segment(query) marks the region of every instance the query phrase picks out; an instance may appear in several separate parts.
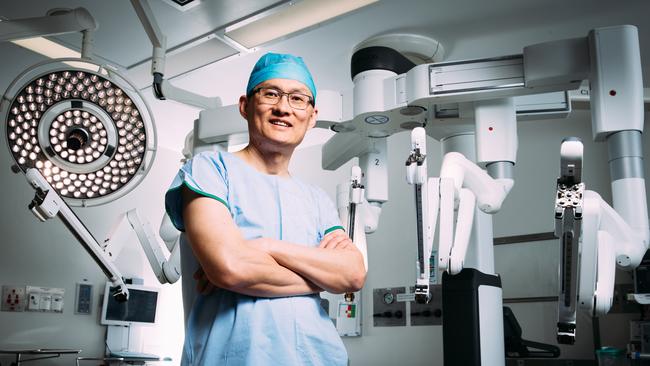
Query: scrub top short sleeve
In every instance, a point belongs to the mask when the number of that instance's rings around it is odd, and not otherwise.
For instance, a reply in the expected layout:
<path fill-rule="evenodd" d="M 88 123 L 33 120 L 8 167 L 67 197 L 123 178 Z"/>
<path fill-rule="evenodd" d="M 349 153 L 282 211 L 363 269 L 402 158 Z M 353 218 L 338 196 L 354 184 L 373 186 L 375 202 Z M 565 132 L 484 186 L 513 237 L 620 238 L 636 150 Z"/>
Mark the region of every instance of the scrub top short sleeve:
<path fill-rule="evenodd" d="M 317 197 L 316 201 L 319 205 L 320 233 L 319 242 L 326 235 L 331 232 L 338 229 L 344 229 L 338 216 L 338 212 L 333 202 L 327 194 L 319 187 L 314 187 Z"/>
<path fill-rule="evenodd" d="M 216 200 L 228 207 L 227 199 L 228 195 L 227 172 L 220 154 L 208 153 L 200 153 L 187 162 L 178 172 L 165 196 L 165 208 L 173 224 L 178 230 L 185 231 L 182 214 L 182 204 L 181 187 L 184 185 L 196 193 Z"/>

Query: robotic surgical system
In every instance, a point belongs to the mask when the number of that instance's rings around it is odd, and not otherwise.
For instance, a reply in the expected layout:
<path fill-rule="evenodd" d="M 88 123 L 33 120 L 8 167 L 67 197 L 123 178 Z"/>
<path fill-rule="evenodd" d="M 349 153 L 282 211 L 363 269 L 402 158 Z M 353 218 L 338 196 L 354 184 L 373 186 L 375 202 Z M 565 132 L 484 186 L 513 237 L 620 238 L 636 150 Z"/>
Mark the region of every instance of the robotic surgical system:
<path fill-rule="evenodd" d="M 648 246 L 648 220 L 642 163 L 643 91 L 637 30 L 632 25 L 593 29 L 587 36 L 526 46 L 522 54 L 475 60 L 442 62 L 443 46 L 413 35 L 379 36 L 358 45 L 352 57 L 353 119 L 344 122 L 320 120 L 316 126 L 337 132 L 323 147 L 322 168 L 334 170 L 356 156 L 360 165 L 352 168 L 350 181 L 337 187 L 337 203 L 342 221 L 367 260 L 366 235 L 376 230 L 383 203 L 387 202 L 387 136 L 411 130 L 411 148 L 406 156 L 406 181 L 414 189 L 417 241 L 415 299 L 419 302 L 430 302 L 432 275 L 441 270 L 445 316 L 443 331 L 445 365 L 505 365 L 501 282 L 494 270 L 492 215 L 498 212 L 514 183 L 513 173 L 518 145 L 516 119 L 565 116 L 571 108 L 567 91 L 579 88 L 588 79 L 594 140 L 608 142 L 613 196 L 613 208 L 582 182 L 582 143 L 570 138 L 562 142 L 555 211 L 556 233 L 561 245 L 558 315 L 558 343 L 574 343 L 577 308 L 599 316 L 611 307 L 615 267 L 630 270 L 638 266 Z M 84 34 L 81 59 L 61 59 L 36 65 L 23 73 L 6 91 L 0 108 L 6 120 L 6 137 L 18 171 L 22 171 L 37 192 L 29 208 L 42 220 L 58 216 L 108 276 L 119 299 L 126 300 L 128 292 L 119 271 L 108 257 L 134 230 L 160 283 L 174 282 L 194 265 L 190 252 L 183 256 L 178 234 L 165 218 L 159 232 L 170 254 L 165 254 L 148 223 L 133 210 L 123 214 L 108 239 L 99 243 L 67 204 L 85 207 L 112 201 L 127 193 L 146 175 L 155 154 L 155 131 L 149 108 L 137 89 L 114 68 L 91 61 L 92 33 L 98 26 L 85 10 L 77 9 L 45 17 L 0 22 L 0 41 L 80 31 Z M 242 133 L 236 106 L 222 106 L 219 98 L 208 98 L 175 87 L 163 78 L 166 43 L 146 0 L 131 1 L 153 45 L 152 72 L 156 97 L 170 99 L 203 108 L 183 151 L 187 157 L 207 149 L 224 149 Z M 441 140 L 443 159 L 438 177 L 428 177 L 426 136 Z M 359 317 L 352 323 L 337 322 L 341 335 L 360 335 Z M 360 296 L 346 293 L 341 307 L 360 306 Z M 425 53 L 426 62 L 416 65 L 409 56 Z M 437 229 L 438 247 L 433 247 Z"/>
<path fill-rule="evenodd" d="M 411 150 L 405 162 L 407 183 L 414 186 L 418 258 L 416 262 L 415 299 L 420 302 L 430 301 L 430 274 L 442 269 L 443 307 L 444 311 L 443 334 L 445 365 L 505 365 L 504 354 L 501 280 L 494 270 L 492 215 L 498 211 L 514 184 L 513 173 L 518 143 L 516 125 L 517 118 L 541 118 L 566 114 L 570 108 L 567 91 L 579 88 L 583 81 L 588 81 L 594 140 L 608 142 L 613 196 L 613 208 L 595 192 L 586 190 L 581 178 L 582 144 L 575 139 L 566 139 L 561 146 L 561 166 L 555 206 L 556 232 L 561 248 L 557 335 L 559 343 L 573 344 L 576 330 L 576 309 L 580 308 L 594 315 L 606 314 L 612 303 L 615 266 L 629 271 L 638 266 L 648 247 L 648 220 L 642 160 L 643 92 L 638 35 L 635 27 L 627 25 L 594 29 L 585 37 L 543 43 L 525 47 L 522 54 L 486 59 L 415 64 L 403 55 L 409 54 L 409 42 L 398 42 L 396 47 L 384 47 L 380 38 L 359 45 L 352 57 L 354 117 L 348 121 L 319 121 L 319 126 L 338 132 L 323 147 L 323 169 L 335 169 L 354 157 L 358 157 L 363 175 L 367 213 L 375 223 L 383 203 L 387 201 L 386 136 L 411 129 Z M 443 159 L 439 177 L 428 177 L 426 135 L 442 141 Z M 437 227 L 439 238 L 436 256 L 432 245 Z"/>

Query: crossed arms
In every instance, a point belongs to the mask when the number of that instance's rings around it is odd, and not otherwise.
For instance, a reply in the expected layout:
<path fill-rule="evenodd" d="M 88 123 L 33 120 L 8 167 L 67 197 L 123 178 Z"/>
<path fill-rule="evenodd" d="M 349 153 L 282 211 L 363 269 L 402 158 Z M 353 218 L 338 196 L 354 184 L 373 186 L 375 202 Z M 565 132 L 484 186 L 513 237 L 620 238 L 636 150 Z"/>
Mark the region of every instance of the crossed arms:
<path fill-rule="evenodd" d="M 183 186 L 183 214 L 187 238 L 197 259 L 209 281 L 217 287 L 252 296 L 275 297 L 308 294 L 325 290 L 332 293 L 353 292 L 359 290 L 365 281 L 366 271 L 361 253 L 342 230 L 336 230 L 326 235 L 317 247 L 311 247 L 268 238 L 245 240 L 226 207 L 213 199 L 199 195 Z"/>

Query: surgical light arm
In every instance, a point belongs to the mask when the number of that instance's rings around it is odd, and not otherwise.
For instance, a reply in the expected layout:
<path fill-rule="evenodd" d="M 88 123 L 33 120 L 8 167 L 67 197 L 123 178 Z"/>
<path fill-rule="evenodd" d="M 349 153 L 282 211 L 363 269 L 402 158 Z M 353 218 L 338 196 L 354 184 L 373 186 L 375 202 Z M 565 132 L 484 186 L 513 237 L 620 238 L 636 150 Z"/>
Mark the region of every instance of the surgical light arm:
<path fill-rule="evenodd" d="M 131 3 L 147 34 L 153 46 L 152 65 L 151 71 L 154 78 L 153 85 L 154 94 L 157 98 L 162 100 L 169 99 L 192 106 L 204 109 L 210 109 L 220 107 L 222 104 L 219 97 L 206 97 L 174 86 L 168 81 L 164 79 L 165 69 L 165 60 L 167 49 L 167 44 L 166 37 L 162 32 L 157 23 L 147 0 L 131 0 Z"/>
<path fill-rule="evenodd" d="M 106 257 L 106 253 L 102 250 L 100 245 L 90 232 L 63 200 L 49 184 L 37 169 L 31 167 L 25 174 L 28 182 L 36 191 L 35 197 L 29 206 L 30 209 L 39 220 L 43 221 L 58 216 L 65 225 L 81 244 L 99 266 L 106 276 L 117 289 L 113 294 L 117 299 L 123 301 L 128 299 L 128 289 L 123 281 L 121 273 L 111 261 Z"/>
<path fill-rule="evenodd" d="M 138 241 L 146 256 L 152 270 L 161 284 L 174 283 L 181 277 L 180 245 L 178 245 L 179 233 L 173 226 L 169 218 L 165 213 L 159 231 L 160 236 L 163 240 L 170 254 L 166 255 L 150 224 L 147 220 L 142 218 L 136 209 L 132 209 L 122 215 L 111 231 L 108 238 L 105 240 L 106 248 L 113 252 L 117 252 L 126 243 L 130 242 L 132 237 L 131 234 L 135 233 Z"/>
<path fill-rule="evenodd" d="M 98 26 L 91 14 L 85 8 L 78 8 L 68 11 L 63 11 L 47 16 L 30 18 L 15 20 L 8 20 L 0 21 L 0 42 L 10 41 L 42 36 L 50 36 L 70 33 L 96 30 Z"/>

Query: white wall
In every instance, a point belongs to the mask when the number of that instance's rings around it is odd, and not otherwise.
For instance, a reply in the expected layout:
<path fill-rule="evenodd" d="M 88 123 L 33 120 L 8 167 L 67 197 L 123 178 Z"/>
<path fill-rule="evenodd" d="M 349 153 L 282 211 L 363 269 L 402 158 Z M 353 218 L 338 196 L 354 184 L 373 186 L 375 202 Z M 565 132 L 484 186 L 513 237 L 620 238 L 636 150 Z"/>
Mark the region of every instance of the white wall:
<path fill-rule="evenodd" d="M 106 280 L 99 268 L 76 240 L 57 218 L 43 223 L 39 222 L 26 207 L 35 194 L 22 174 L 12 174 L 10 168 L 12 162 L 3 138 L 0 152 L 1 211 L 0 230 L 3 234 L 0 262 L 0 285 L 57 287 L 65 288 L 65 303 L 63 314 L 24 312 L 0 312 L 0 349 L 51 348 L 82 349 L 81 355 L 89 357 L 103 355 L 104 349 L 105 327 L 99 324 L 100 296 L 103 292 Z M 163 195 L 179 166 L 180 153 L 160 148 L 150 173 L 138 187 L 120 200 L 102 206 L 87 208 L 74 208 L 76 213 L 98 240 L 102 241 L 113 223 L 120 213 L 136 206 L 157 230 L 164 208 Z M 183 334 L 182 305 L 180 295 L 180 284 L 162 286 L 157 324 L 143 331 L 143 351 L 179 359 Z M 128 244 L 114 261 L 124 276 L 144 278 L 146 285 L 160 287 L 139 247 L 135 242 Z M 85 281 L 93 285 L 92 315 L 77 315 L 73 313 L 76 283 Z M 53 365 L 71 365 L 73 356 L 66 356 L 59 359 L 45 361 Z M 9 356 L 1 355 L 0 362 L 8 364 Z"/>

